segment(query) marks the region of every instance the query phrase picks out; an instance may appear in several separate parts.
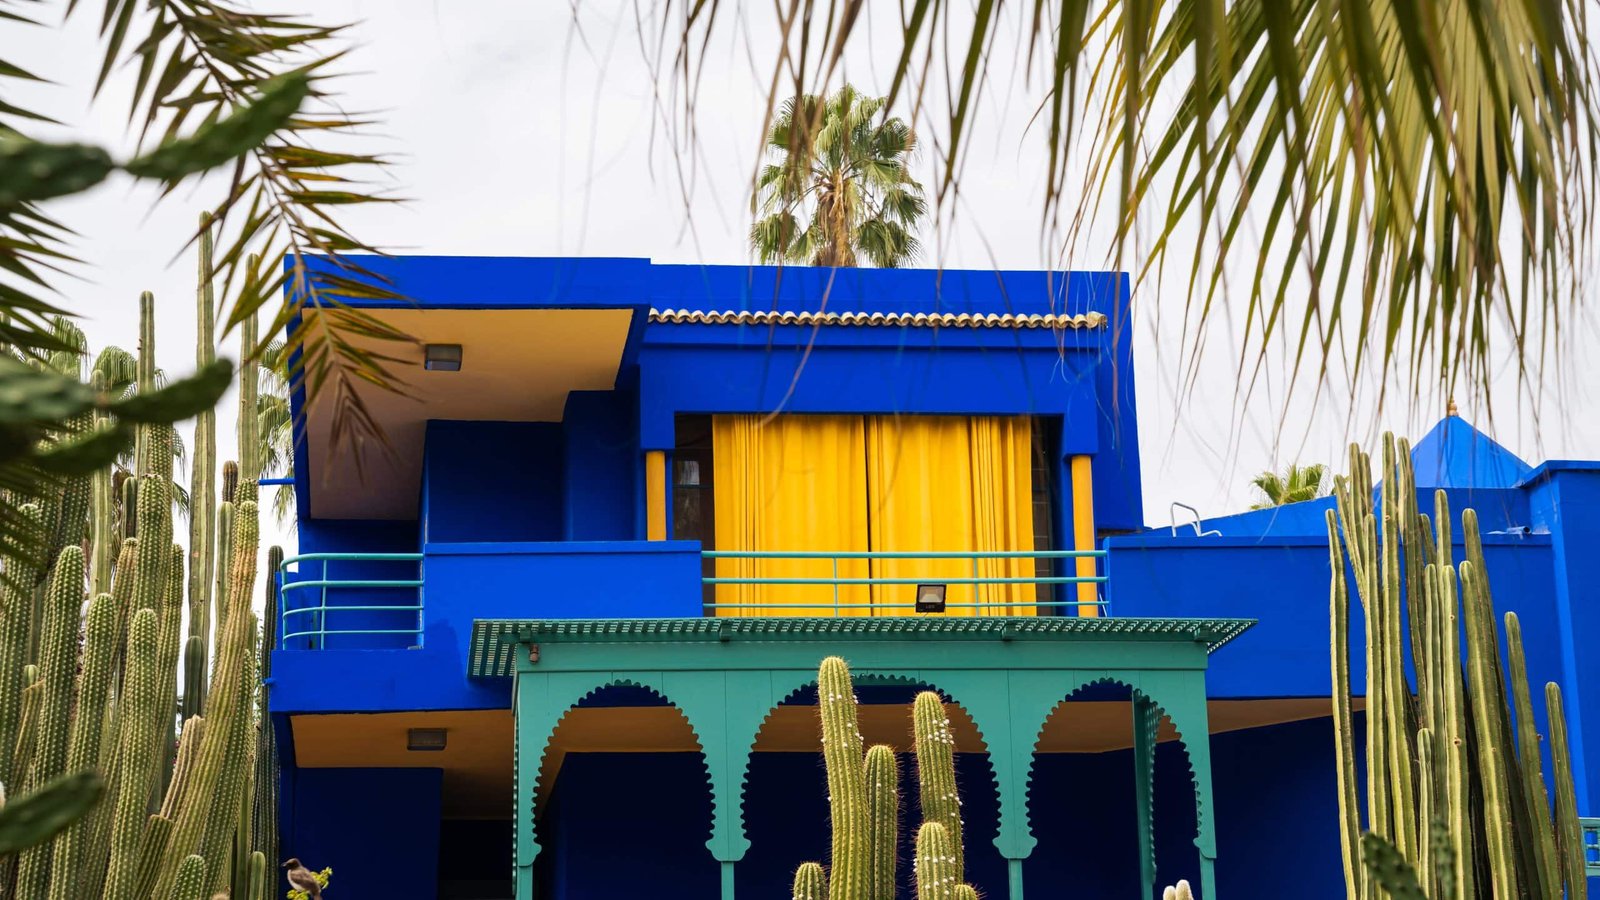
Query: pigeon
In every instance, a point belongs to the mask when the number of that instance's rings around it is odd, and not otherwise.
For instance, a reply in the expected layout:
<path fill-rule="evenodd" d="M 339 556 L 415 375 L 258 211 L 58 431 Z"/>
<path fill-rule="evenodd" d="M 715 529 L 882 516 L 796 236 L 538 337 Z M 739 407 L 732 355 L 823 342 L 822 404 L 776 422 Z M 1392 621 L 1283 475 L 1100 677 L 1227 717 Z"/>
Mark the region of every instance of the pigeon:
<path fill-rule="evenodd" d="M 290 858 L 282 863 L 282 867 L 288 870 L 286 876 L 290 886 L 294 889 L 304 891 L 311 900 L 320 900 L 321 886 L 311 871 L 303 866 L 298 858 Z"/>

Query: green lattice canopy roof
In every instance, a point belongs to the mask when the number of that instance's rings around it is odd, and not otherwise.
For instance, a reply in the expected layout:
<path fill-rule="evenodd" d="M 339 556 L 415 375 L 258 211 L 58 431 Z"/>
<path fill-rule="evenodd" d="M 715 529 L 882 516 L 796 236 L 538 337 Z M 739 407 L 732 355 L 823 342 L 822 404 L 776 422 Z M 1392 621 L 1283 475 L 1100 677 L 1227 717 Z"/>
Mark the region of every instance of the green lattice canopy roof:
<path fill-rule="evenodd" d="M 747 642 L 950 641 L 1051 641 L 1203 642 L 1212 653 L 1256 623 L 1253 619 L 1126 618 L 1116 617 L 798 617 L 622 619 L 479 619 L 474 621 L 468 670 L 471 677 L 507 677 L 512 674 L 514 648 L 519 644 L 580 643 Z"/>

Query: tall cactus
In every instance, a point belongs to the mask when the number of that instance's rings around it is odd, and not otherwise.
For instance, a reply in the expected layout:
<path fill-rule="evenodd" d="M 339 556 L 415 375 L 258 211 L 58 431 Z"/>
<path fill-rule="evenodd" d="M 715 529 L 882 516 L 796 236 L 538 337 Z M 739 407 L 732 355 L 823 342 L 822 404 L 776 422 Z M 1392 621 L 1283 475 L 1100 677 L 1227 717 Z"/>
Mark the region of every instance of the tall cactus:
<path fill-rule="evenodd" d="M 253 650 L 249 608 L 255 575 L 258 528 L 256 504 L 253 500 L 239 504 L 231 544 L 234 557 L 229 565 L 228 613 L 224 619 L 226 631 L 219 643 L 219 652 L 208 694 L 206 712 L 207 725 L 187 791 L 190 797 L 178 814 L 166 852 L 162 879 L 157 885 L 157 894 L 170 894 L 172 874 L 184 858 L 203 847 L 208 827 L 233 828 L 235 821 L 237 795 L 222 791 L 237 730 L 249 726 L 244 689 L 246 658 Z M 219 867 L 230 865 L 228 858 L 206 858 L 208 886 Z M 240 484 L 240 496 L 247 495 L 247 486 Z"/>
<path fill-rule="evenodd" d="M 201 900 L 206 894 L 206 863 L 203 857 L 191 854 L 182 860 L 174 877 L 174 886 L 171 894 L 172 900 Z"/>
<path fill-rule="evenodd" d="M 118 785 L 111 833 L 110 859 L 104 891 L 104 900 L 132 900 L 138 877 L 140 849 L 151 785 L 155 780 L 157 761 L 157 739 L 162 712 L 157 705 L 161 694 L 160 678 L 157 670 L 159 628 L 155 609 L 139 609 L 130 620 L 126 671 L 120 703 L 123 707 L 119 714 Z"/>
<path fill-rule="evenodd" d="M 954 839 L 943 825 L 937 822 L 925 822 L 920 828 L 916 837 L 914 862 L 917 888 L 917 900 L 954 900 L 956 888 L 961 884 Z"/>
<path fill-rule="evenodd" d="M 69 546 L 63 550 L 55 563 L 45 595 L 44 627 L 41 631 L 41 672 L 43 684 L 33 758 L 25 782 L 32 788 L 39 787 L 64 774 L 77 663 L 78 629 L 85 579 L 85 558 L 81 546 Z M 17 896 L 23 900 L 46 897 L 53 843 L 46 842 L 27 849 L 21 856 L 17 881 Z"/>
<path fill-rule="evenodd" d="M 275 733 L 271 725 L 270 691 L 263 689 L 258 691 L 257 740 L 254 767 L 254 821 L 251 838 L 251 847 L 264 853 L 268 859 L 278 859 L 278 799 L 279 765 Z M 263 605 L 258 670 L 261 681 L 265 683 L 271 676 L 272 649 L 279 631 L 277 613 L 276 578 L 284 557 L 282 547 L 274 546 L 268 549 L 264 581 L 266 594 Z"/>
<path fill-rule="evenodd" d="M 203 706 L 211 621 L 211 597 L 213 586 L 216 544 L 216 416 L 214 410 L 206 410 L 196 416 L 191 457 L 189 559 L 187 600 L 190 628 L 185 650 L 186 667 L 183 717 L 198 715 Z M 215 300 L 213 288 L 213 230 L 210 214 L 202 214 L 200 224 L 197 303 L 196 366 L 201 369 L 215 361 Z M 191 682 L 192 673 L 201 676 Z"/>
<path fill-rule="evenodd" d="M 74 712 L 69 735 L 66 770 L 72 772 L 94 769 L 99 765 L 102 728 L 112 680 L 112 671 L 118 639 L 114 601 L 109 594 L 101 594 L 90 602 L 87 613 L 82 667 L 76 708 Z M 72 900 L 77 897 L 76 880 L 84 864 L 85 848 L 94 820 L 86 815 L 56 839 L 51 865 L 49 896 L 52 900 Z"/>
<path fill-rule="evenodd" d="M 876 745 L 868 749 L 865 759 L 865 772 L 867 803 L 869 811 L 869 846 L 872 893 L 873 898 L 894 898 L 898 880 L 899 798 L 899 767 L 894 748 L 883 745 Z"/>
<path fill-rule="evenodd" d="M 1586 896 L 1581 854 L 1564 821 L 1562 798 L 1573 794 L 1559 694 L 1548 713 L 1556 800 L 1554 816 L 1547 798 L 1518 619 L 1511 613 L 1505 619 L 1509 664 L 1501 666 L 1498 627 L 1476 515 L 1470 508 L 1460 516 L 1465 559 L 1454 562 L 1454 532 L 1447 496 L 1438 490 L 1431 519 L 1418 512 L 1407 444 L 1385 436 L 1379 509 L 1374 509 L 1369 457 L 1352 447 L 1350 476 L 1336 480 L 1337 516 L 1329 514 L 1334 709 L 1346 885 L 1350 898 L 1376 898 L 1379 890 L 1414 882 L 1417 896 L 1563 897 L 1578 900 Z M 1347 567 L 1366 614 L 1367 835 L 1359 836 L 1349 658 Z"/>
<path fill-rule="evenodd" d="M 24 557 L 6 559 L 7 566 L 0 584 L 0 784 L 15 786 L 21 780 L 15 777 L 12 762 L 16 747 L 11 737 L 19 733 L 22 709 L 22 694 L 29 682 L 24 682 L 24 667 L 31 662 L 28 645 L 33 609 L 31 594 L 43 571 L 39 559 Z M 43 533 L 43 513 L 37 504 L 27 504 L 19 510 L 24 532 L 31 532 L 35 539 Z"/>
<path fill-rule="evenodd" d="M 828 894 L 827 877 L 821 865 L 815 862 L 807 862 L 798 867 L 794 877 L 792 894 L 794 900 L 827 900 Z"/>
<path fill-rule="evenodd" d="M 964 856 L 960 802 L 954 767 L 954 738 L 942 698 L 936 692 L 924 691 L 917 695 L 913 704 L 913 728 L 923 821 L 941 823 L 952 845 L 957 882 L 963 879 Z"/>
<path fill-rule="evenodd" d="M 859 728 L 857 704 L 847 663 L 837 656 L 824 660 L 819 668 L 818 699 L 822 730 L 822 745 L 827 777 L 832 826 L 832 848 L 829 893 L 830 900 L 868 900 L 872 897 L 869 825 L 862 737 Z"/>

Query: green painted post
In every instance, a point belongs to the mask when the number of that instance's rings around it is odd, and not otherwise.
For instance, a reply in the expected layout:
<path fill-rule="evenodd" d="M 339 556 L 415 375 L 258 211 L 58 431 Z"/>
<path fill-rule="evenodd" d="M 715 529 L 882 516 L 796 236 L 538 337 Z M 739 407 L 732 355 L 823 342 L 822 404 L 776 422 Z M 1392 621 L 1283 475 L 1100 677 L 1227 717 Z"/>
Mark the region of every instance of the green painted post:
<path fill-rule="evenodd" d="M 721 900 L 735 900 L 735 861 L 720 861 L 721 877 Z"/>
<path fill-rule="evenodd" d="M 1023 900 L 1023 859 L 1007 858 L 1008 892 L 1009 900 Z"/>
<path fill-rule="evenodd" d="M 1154 702 L 1136 692 L 1132 699 L 1134 745 L 1133 749 L 1137 839 L 1142 897 L 1152 898 L 1155 890 L 1156 866 L 1153 836 L 1153 798 L 1154 755 L 1157 736 L 1158 712 Z"/>

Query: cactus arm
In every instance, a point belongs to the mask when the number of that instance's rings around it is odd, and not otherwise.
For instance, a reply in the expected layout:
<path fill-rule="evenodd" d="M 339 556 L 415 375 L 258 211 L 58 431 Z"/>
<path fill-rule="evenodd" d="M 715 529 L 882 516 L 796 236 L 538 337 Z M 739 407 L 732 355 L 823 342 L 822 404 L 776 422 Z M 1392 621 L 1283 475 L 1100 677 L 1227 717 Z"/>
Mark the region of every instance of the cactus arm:
<path fill-rule="evenodd" d="M 266 900 L 266 855 L 258 850 L 250 853 L 246 896 L 247 900 Z M 816 900 L 825 900 L 820 895 Z"/>
<path fill-rule="evenodd" d="M 953 893 L 953 900 L 979 900 L 979 896 L 975 888 L 968 884 L 957 885 Z"/>
<path fill-rule="evenodd" d="M 200 639 L 186 646 L 186 658 L 199 657 L 188 666 L 202 676 L 197 683 L 186 680 L 184 718 L 200 713 L 204 700 L 206 659 L 209 654 L 211 596 L 214 573 L 216 542 L 216 412 L 207 408 L 196 416 L 191 457 L 189 563 L 187 601 L 190 619 L 189 635 Z M 200 224 L 197 303 L 196 368 L 202 371 L 216 360 L 215 312 L 216 306 L 213 288 L 213 230 L 210 215 L 202 213 Z M 198 684 L 198 690 L 189 688 L 190 684 Z"/>
<path fill-rule="evenodd" d="M 829 656 L 819 666 L 818 697 L 832 824 L 832 847 L 829 900 L 869 900 L 871 895 L 868 820 L 863 752 L 856 700 L 848 667 L 842 659 Z"/>
<path fill-rule="evenodd" d="M 798 867 L 795 873 L 792 892 L 793 900 L 827 900 L 828 884 L 827 877 L 821 865 L 815 862 L 807 862 Z"/>
<path fill-rule="evenodd" d="M 953 840 L 941 823 L 925 822 L 918 831 L 915 844 L 915 869 L 917 900 L 953 900 L 955 891 L 961 880 L 956 871 L 956 853 Z"/>
<path fill-rule="evenodd" d="M 1527 837 L 1536 862 L 1537 884 L 1529 884 L 1545 896 L 1559 896 L 1562 876 L 1556 852 L 1555 839 L 1542 766 L 1540 741 L 1535 722 L 1519 620 L 1514 612 L 1507 612 L 1505 616 L 1506 638 L 1509 660 L 1509 677 L 1515 713 L 1517 759 L 1526 818 L 1530 833 Z"/>
<path fill-rule="evenodd" d="M 95 769 L 99 766 L 101 732 L 112 676 L 111 668 L 119 635 L 115 631 L 116 618 L 114 602 L 109 594 L 101 594 L 91 601 L 87 610 L 82 668 L 77 704 L 69 733 L 66 771 L 77 772 Z M 91 834 L 92 818 L 86 816 L 78 821 L 58 838 L 51 863 L 49 894 L 50 900 L 75 900 L 77 877 L 83 866 L 85 845 Z"/>
<path fill-rule="evenodd" d="M 32 627 L 32 590 L 40 575 L 40 560 L 19 557 L 5 559 L 4 579 L 0 579 L 0 784 L 15 785 L 20 783 L 20 768 L 13 772 L 13 758 L 16 751 L 14 740 L 5 737 L 19 734 L 22 712 L 22 693 L 31 682 L 24 682 L 24 669 L 30 663 L 29 638 Z M 44 525 L 42 509 L 36 504 L 26 504 L 18 510 L 21 530 L 37 536 L 42 534 Z"/>
<path fill-rule="evenodd" d="M 1469 677 L 1479 776 L 1483 786 L 1483 819 L 1490 862 L 1489 870 L 1496 897 L 1517 897 L 1516 861 L 1509 812 L 1511 802 L 1505 778 L 1505 750 L 1497 724 L 1498 710 L 1494 708 L 1494 673 L 1489 658 L 1498 655 L 1492 622 L 1484 621 L 1490 614 L 1480 571 L 1469 559 L 1460 565 L 1463 597 L 1467 614 Z"/>
<path fill-rule="evenodd" d="M 865 758 L 865 771 L 867 802 L 869 814 L 870 857 L 872 900 L 894 900 L 898 884 L 897 864 L 898 860 L 899 769 L 897 757 L 892 747 L 877 745 L 868 749 Z"/>
<path fill-rule="evenodd" d="M 164 816 L 158 814 L 148 817 L 140 838 L 137 871 L 133 896 L 141 898 L 149 897 L 152 889 L 160 874 L 159 868 L 165 845 L 170 837 L 172 822 Z"/>
<path fill-rule="evenodd" d="M 964 855 L 960 800 L 955 778 L 954 753 L 955 741 L 943 700 L 936 692 L 924 691 L 916 696 L 913 703 L 913 729 L 919 784 L 919 797 L 924 822 L 936 822 L 942 825 L 953 850 L 956 882 L 964 881 Z"/>
<path fill-rule="evenodd" d="M 1548 726 L 1550 730 L 1550 748 L 1556 795 L 1554 814 L 1554 837 L 1565 882 L 1567 900 L 1585 900 L 1588 891 L 1582 831 L 1578 816 L 1566 722 L 1560 688 L 1553 682 L 1545 685 Z"/>
<path fill-rule="evenodd" d="M 234 731 L 248 725 L 248 711 L 241 701 L 246 694 L 241 683 L 247 679 L 245 657 L 253 649 L 249 609 L 254 587 L 258 530 L 256 503 L 242 503 L 234 520 L 233 559 L 229 566 L 228 613 L 207 700 L 206 727 L 186 792 L 190 795 L 177 815 L 163 865 L 163 877 L 156 887 L 157 896 L 172 892 L 172 876 L 183 859 L 201 847 L 208 820 L 230 807 L 217 807 L 238 798 L 221 796 Z M 229 863 L 224 857 L 206 857 L 207 885 L 218 868 Z M 230 832 L 234 824 L 233 813 L 216 816 Z"/>
<path fill-rule="evenodd" d="M 127 656 L 128 663 L 119 715 L 119 779 L 111 835 L 110 859 L 105 885 L 104 900 L 133 900 L 138 876 L 141 839 L 145 823 L 147 805 L 158 762 L 156 741 L 161 717 L 157 702 L 161 694 L 156 670 L 158 626 L 155 610 L 139 609 L 130 621 Z"/>
<path fill-rule="evenodd" d="M 1339 792 L 1340 836 L 1347 898 L 1363 897 L 1364 874 L 1359 857 L 1359 810 L 1357 796 L 1359 781 L 1355 770 L 1354 725 L 1351 697 L 1349 632 L 1350 616 L 1348 587 L 1335 512 L 1329 509 L 1326 516 L 1329 539 L 1330 563 L 1331 662 L 1332 666 L 1333 722 L 1335 729 L 1335 751 Z"/>
<path fill-rule="evenodd" d="M 205 893 L 206 862 L 200 855 L 190 855 L 183 859 L 175 874 L 171 896 L 172 900 L 203 900 Z"/>
<path fill-rule="evenodd" d="M 31 788 L 38 787 L 64 774 L 78 655 L 78 629 L 83 601 L 85 558 L 81 546 L 69 546 L 62 551 L 55 563 L 45 595 L 45 620 L 41 635 L 41 671 L 43 687 L 40 703 L 35 752 L 25 782 Z M 28 848 L 21 854 L 15 895 L 26 900 L 47 895 L 53 844 L 45 843 Z"/>

